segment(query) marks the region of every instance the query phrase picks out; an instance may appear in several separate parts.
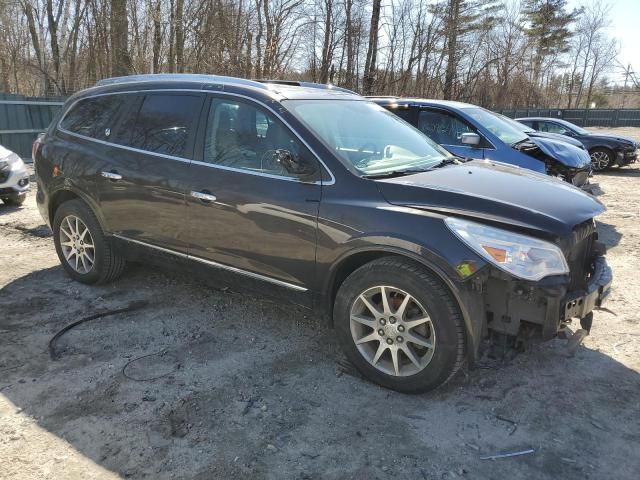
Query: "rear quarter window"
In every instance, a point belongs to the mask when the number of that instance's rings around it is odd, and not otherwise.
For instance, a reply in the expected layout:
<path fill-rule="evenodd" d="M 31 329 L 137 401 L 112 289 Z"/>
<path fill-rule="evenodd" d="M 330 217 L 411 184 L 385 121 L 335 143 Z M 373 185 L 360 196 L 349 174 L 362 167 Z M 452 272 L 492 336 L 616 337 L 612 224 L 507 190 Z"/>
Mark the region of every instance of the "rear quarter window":
<path fill-rule="evenodd" d="M 125 103 L 122 96 L 112 95 L 106 95 L 104 96 L 95 97 L 80 100 L 72 106 L 63 118 L 60 124 L 60 128 L 67 131 L 92 138 L 104 140 L 108 138 L 111 130 L 115 125 L 118 113 Z"/>

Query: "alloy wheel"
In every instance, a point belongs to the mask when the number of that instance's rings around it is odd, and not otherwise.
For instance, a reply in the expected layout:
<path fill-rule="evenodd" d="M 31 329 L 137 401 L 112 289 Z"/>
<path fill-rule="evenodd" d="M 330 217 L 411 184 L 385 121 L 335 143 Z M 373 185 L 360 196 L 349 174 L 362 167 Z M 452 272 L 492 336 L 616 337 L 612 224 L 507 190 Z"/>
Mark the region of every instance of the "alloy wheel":
<path fill-rule="evenodd" d="M 590 154 L 591 162 L 594 169 L 598 171 L 602 171 L 608 167 L 610 162 L 609 153 L 602 151 L 596 151 Z"/>
<path fill-rule="evenodd" d="M 416 298 L 401 289 L 391 286 L 376 286 L 366 290 L 356 297 L 352 304 L 350 314 L 350 329 L 353 340 L 359 352 L 370 364 L 383 373 L 394 376 L 409 376 L 423 371 L 432 359 L 436 344 L 435 332 L 429 314 Z"/>
<path fill-rule="evenodd" d="M 59 230 L 59 237 L 61 249 L 65 259 L 69 266 L 77 272 L 81 274 L 87 274 L 93 269 L 95 262 L 95 248 L 93 238 L 87 226 L 81 219 L 74 215 L 68 215 L 62 220 Z"/>

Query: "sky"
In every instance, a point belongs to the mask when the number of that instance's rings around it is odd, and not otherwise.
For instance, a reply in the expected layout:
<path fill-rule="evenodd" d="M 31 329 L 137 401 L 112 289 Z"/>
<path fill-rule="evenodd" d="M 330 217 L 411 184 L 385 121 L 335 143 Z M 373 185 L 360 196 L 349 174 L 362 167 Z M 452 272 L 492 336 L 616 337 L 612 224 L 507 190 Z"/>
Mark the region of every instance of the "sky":
<path fill-rule="evenodd" d="M 607 75 L 613 82 L 622 84 L 624 81 L 624 76 L 623 65 L 625 69 L 629 63 L 633 71 L 635 72 L 636 78 L 640 78 L 640 0 L 609 0 L 611 24 L 609 31 L 610 36 L 617 39 L 620 44 L 620 51 L 618 58 L 620 65 Z M 590 3 L 590 0 L 569 0 L 568 3 L 569 8 L 575 8 Z"/>

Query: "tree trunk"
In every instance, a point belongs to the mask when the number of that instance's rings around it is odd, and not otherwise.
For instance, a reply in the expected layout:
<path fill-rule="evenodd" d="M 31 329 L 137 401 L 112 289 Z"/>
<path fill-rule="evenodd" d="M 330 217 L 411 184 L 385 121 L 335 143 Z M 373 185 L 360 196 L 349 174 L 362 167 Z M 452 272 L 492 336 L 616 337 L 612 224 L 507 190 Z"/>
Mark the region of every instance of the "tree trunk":
<path fill-rule="evenodd" d="M 447 18 L 446 31 L 446 43 L 447 61 L 443 91 L 444 99 L 452 99 L 454 94 L 454 85 L 456 73 L 456 52 L 458 33 L 458 22 L 460 10 L 460 0 L 449 0 L 449 10 Z"/>
<path fill-rule="evenodd" d="M 152 69 L 152 73 L 158 73 L 161 71 L 160 62 L 160 54 L 162 38 L 161 13 L 161 0 L 157 0 L 154 10 L 153 17 L 153 50 Z"/>
<path fill-rule="evenodd" d="M 329 79 L 329 72 L 332 60 L 331 43 L 331 29 L 333 13 L 333 0 L 325 0 L 325 4 L 326 8 L 325 15 L 324 33 L 320 74 L 319 83 L 328 83 Z"/>
<path fill-rule="evenodd" d="M 369 36 L 369 42 L 365 64 L 365 68 L 363 78 L 363 90 L 365 95 L 371 95 L 374 90 L 375 79 L 374 79 L 377 61 L 377 51 L 379 23 L 380 18 L 381 0 L 374 0 L 373 3 Z"/>
<path fill-rule="evenodd" d="M 126 0 L 111 0 L 111 39 L 112 61 L 112 76 L 119 76 L 128 75 L 131 71 L 131 61 L 128 49 L 128 21 Z"/>
<path fill-rule="evenodd" d="M 179 73 L 184 73 L 184 27 L 183 22 L 184 4 L 184 0 L 176 0 L 175 29 L 175 44 L 176 66 L 176 71 Z"/>

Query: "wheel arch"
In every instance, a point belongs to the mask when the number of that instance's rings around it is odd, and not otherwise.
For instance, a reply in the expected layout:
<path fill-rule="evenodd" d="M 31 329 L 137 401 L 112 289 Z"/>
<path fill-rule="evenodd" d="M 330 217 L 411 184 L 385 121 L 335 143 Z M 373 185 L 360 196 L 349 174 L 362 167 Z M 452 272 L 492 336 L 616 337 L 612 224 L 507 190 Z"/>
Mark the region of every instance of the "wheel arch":
<path fill-rule="evenodd" d="M 385 257 L 395 257 L 407 260 L 424 268 L 442 282 L 447 290 L 452 296 L 463 319 L 465 328 L 467 355 L 471 363 L 474 361 L 479 343 L 482 326 L 477 316 L 472 315 L 464 300 L 466 294 L 450 277 L 440 265 L 424 256 L 408 251 L 391 247 L 374 247 L 357 250 L 344 256 L 336 262 L 335 266 L 331 269 L 323 301 L 323 311 L 330 326 L 333 327 L 333 307 L 338 290 L 346 278 L 358 268 L 374 260 Z"/>
<path fill-rule="evenodd" d="M 83 201 L 92 211 L 99 223 L 101 228 L 105 231 L 105 223 L 95 202 L 88 196 L 81 191 L 71 186 L 66 185 L 62 188 L 53 193 L 49 201 L 48 208 L 48 213 L 50 225 L 53 225 L 53 223 L 57 209 L 65 202 L 76 199 Z"/>

